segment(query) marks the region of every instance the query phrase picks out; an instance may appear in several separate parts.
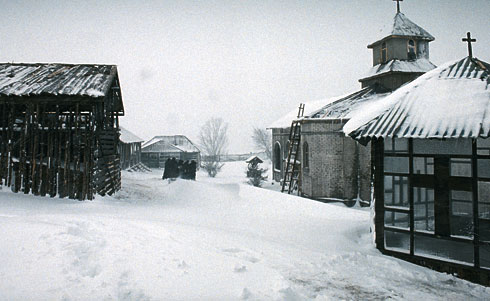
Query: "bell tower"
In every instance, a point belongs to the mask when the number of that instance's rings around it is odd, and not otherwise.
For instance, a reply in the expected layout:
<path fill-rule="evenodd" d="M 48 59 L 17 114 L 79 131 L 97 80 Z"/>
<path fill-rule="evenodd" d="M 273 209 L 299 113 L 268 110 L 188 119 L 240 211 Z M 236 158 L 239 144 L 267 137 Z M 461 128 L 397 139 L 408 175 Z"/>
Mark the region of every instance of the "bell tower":
<path fill-rule="evenodd" d="M 370 70 L 367 75 L 359 80 L 362 84 L 362 88 L 376 84 L 380 85 L 391 91 L 395 90 L 402 85 L 413 80 L 424 73 L 437 67 L 429 61 L 429 43 L 435 39 L 430 33 L 407 18 L 400 10 L 399 0 L 392 0 L 397 2 L 397 12 L 393 20 L 393 24 L 382 38 L 367 46 L 373 52 L 373 66 Z"/>

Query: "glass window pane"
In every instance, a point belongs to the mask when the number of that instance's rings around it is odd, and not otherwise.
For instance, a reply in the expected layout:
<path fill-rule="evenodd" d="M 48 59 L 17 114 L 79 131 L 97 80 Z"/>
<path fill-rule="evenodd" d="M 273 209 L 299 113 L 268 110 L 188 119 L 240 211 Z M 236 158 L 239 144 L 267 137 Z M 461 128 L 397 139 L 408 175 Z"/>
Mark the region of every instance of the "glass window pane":
<path fill-rule="evenodd" d="M 478 159 L 478 163 L 477 167 L 478 173 L 478 177 L 490 178 L 490 159 Z"/>
<path fill-rule="evenodd" d="M 392 176 L 385 176 L 385 206 L 392 206 L 408 208 L 409 207 L 408 192 L 408 177 Z"/>
<path fill-rule="evenodd" d="M 392 153 L 394 152 L 399 153 L 408 153 L 408 139 L 404 138 L 395 138 L 393 139 L 389 138 L 385 138 L 384 141 L 384 148 L 385 152 Z"/>
<path fill-rule="evenodd" d="M 414 211 L 414 226 L 415 230 L 422 231 L 426 231 L 434 233 L 434 222 L 435 218 L 434 213 L 434 190 L 432 189 L 417 187 L 413 187 Z"/>
<path fill-rule="evenodd" d="M 408 152 L 408 139 L 404 138 L 400 138 L 398 139 L 394 139 L 395 145 L 395 151 L 398 152 Z"/>
<path fill-rule="evenodd" d="M 484 181 L 478 181 L 478 206 L 479 218 L 483 218 L 488 219 L 490 220 L 490 182 Z"/>
<path fill-rule="evenodd" d="M 472 170 L 471 159 L 459 158 L 451 158 L 450 161 L 450 175 L 452 176 L 467 177 L 471 177 L 472 175 Z"/>
<path fill-rule="evenodd" d="M 389 206 L 394 204 L 393 201 L 393 176 L 385 176 L 384 179 L 384 202 L 385 206 Z"/>
<path fill-rule="evenodd" d="M 440 139 L 413 139 L 413 152 L 416 154 L 461 154 L 472 155 L 472 144 L 470 139 L 448 139 L 444 140 Z"/>
<path fill-rule="evenodd" d="M 466 263 L 473 263 L 474 248 L 472 242 L 457 242 L 449 240 L 432 237 L 428 237 L 419 235 L 414 235 L 414 251 L 415 255 L 433 258 L 454 260 Z"/>
<path fill-rule="evenodd" d="M 480 266 L 483 268 L 490 269 L 490 246 L 486 245 L 482 245 L 479 250 L 480 256 Z"/>
<path fill-rule="evenodd" d="M 409 158 L 407 157 L 389 157 L 385 156 L 384 159 L 384 171 L 386 172 L 401 173 L 408 173 L 409 171 Z"/>
<path fill-rule="evenodd" d="M 477 154 L 480 155 L 490 155 L 490 138 L 482 139 L 483 138 L 478 138 L 477 141 Z"/>
<path fill-rule="evenodd" d="M 473 196 L 471 191 L 465 191 L 451 190 L 450 195 L 450 206 L 451 212 L 450 221 L 451 235 L 469 237 L 473 237 L 474 232 L 473 227 Z"/>
<path fill-rule="evenodd" d="M 413 164 L 414 174 L 426 174 L 430 175 L 434 174 L 434 158 L 430 157 L 414 157 L 413 160 Z"/>
<path fill-rule="evenodd" d="M 394 227 L 409 229 L 410 225 L 409 221 L 409 215 L 410 214 L 406 213 L 395 212 L 387 210 L 385 213 L 384 217 L 385 222 L 385 226 L 389 226 Z"/>
<path fill-rule="evenodd" d="M 387 152 L 393 151 L 393 139 L 389 138 L 385 138 L 384 141 L 384 150 Z"/>
<path fill-rule="evenodd" d="M 408 233 L 402 233 L 386 230 L 384 231 L 385 243 L 385 248 L 389 250 L 393 250 L 402 252 L 407 253 L 409 252 L 410 244 L 410 237 Z"/>

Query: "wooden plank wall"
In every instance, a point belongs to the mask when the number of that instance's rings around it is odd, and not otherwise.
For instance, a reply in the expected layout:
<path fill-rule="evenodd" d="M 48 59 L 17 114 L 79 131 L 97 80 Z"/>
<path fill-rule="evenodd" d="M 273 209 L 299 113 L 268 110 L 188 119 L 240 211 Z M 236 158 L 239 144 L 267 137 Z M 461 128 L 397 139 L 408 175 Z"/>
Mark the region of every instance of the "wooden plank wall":
<path fill-rule="evenodd" d="M 95 191 L 93 181 L 95 141 L 94 128 L 94 114 L 90 111 L 81 112 L 79 104 L 62 107 L 58 105 L 36 104 L 19 104 L 4 102 L 0 104 L 0 114 L 2 118 L 0 122 L 0 184 L 11 188 L 15 192 L 31 193 L 35 195 L 67 197 L 80 200 L 93 199 Z"/>

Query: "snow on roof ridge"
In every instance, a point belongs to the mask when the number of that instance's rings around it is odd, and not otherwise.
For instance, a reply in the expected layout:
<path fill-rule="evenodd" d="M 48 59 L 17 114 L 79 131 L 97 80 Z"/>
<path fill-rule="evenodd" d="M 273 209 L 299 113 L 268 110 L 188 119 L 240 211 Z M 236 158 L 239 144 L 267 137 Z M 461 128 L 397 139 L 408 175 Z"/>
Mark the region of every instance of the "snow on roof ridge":
<path fill-rule="evenodd" d="M 351 95 L 353 93 L 348 93 L 344 95 L 337 96 L 315 100 L 303 103 L 305 104 L 304 117 L 297 118 L 298 112 L 298 108 L 296 108 L 275 121 L 266 128 L 268 129 L 275 129 L 286 128 L 290 127 L 293 120 L 303 119 L 309 116 L 331 103 L 335 101 Z M 311 109 L 309 108 L 314 107 Z"/>
<path fill-rule="evenodd" d="M 409 73 L 416 72 L 424 73 L 432 70 L 437 67 L 428 59 L 424 57 L 413 60 L 407 60 L 393 59 L 385 63 L 376 65 L 371 68 L 364 77 L 359 80 L 365 80 L 385 73 L 392 72 L 405 72 Z"/>
<path fill-rule="evenodd" d="M 465 58 L 448 62 L 414 80 L 398 89 L 374 106 L 368 108 L 363 113 L 353 116 L 343 129 L 344 133 L 357 139 L 375 137 L 405 137 L 420 138 L 437 137 L 441 138 L 474 137 L 484 135 L 490 128 L 490 93 L 488 89 L 489 81 L 483 78 L 485 71 L 472 58 L 466 57 Z"/>

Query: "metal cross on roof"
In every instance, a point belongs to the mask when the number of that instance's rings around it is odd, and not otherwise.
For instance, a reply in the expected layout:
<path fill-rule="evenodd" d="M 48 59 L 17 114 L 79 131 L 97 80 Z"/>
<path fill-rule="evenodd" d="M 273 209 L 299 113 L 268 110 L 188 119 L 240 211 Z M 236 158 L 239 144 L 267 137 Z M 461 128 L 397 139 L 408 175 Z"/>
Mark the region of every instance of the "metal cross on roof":
<path fill-rule="evenodd" d="M 471 33 L 469 32 L 467 32 L 467 38 L 463 38 L 462 40 L 463 42 L 467 42 L 468 43 L 468 47 L 469 57 L 472 58 L 472 47 L 471 43 L 474 42 L 476 42 L 476 39 L 472 38 L 474 39 L 471 38 Z"/>
<path fill-rule="evenodd" d="M 400 13 L 400 3 L 399 2 L 404 0 L 392 0 L 397 2 L 397 13 Z"/>

